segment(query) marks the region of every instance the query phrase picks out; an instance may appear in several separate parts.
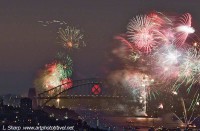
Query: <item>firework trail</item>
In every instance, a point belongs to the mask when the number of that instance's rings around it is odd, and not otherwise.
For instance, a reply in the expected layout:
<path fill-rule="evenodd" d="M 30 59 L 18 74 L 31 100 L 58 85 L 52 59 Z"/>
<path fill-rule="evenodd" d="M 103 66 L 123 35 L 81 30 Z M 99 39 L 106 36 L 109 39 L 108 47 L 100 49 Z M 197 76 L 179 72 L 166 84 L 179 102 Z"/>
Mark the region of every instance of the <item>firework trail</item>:
<path fill-rule="evenodd" d="M 181 66 L 180 64 L 179 71 L 180 69 L 179 73 L 176 83 L 174 85 L 175 90 L 177 90 L 180 86 L 184 84 L 184 85 L 188 86 L 188 87 L 187 91 L 189 92 L 190 91 L 192 86 L 197 83 L 199 83 L 200 73 L 200 56 L 199 52 L 200 53 L 196 48 L 192 47 L 188 49 L 183 56 Z"/>
<path fill-rule="evenodd" d="M 67 25 L 67 22 L 58 20 L 50 20 L 46 21 L 38 20 L 40 21 L 36 21 L 41 24 L 43 24 L 41 25 L 45 27 L 54 25 L 55 26 L 60 26 L 58 27 L 65 25 Z"/>
<path fill-rule="evenodd" d="M 135 47 L 127 40 L 126 41 L 125 35 L 122 35 L 114 37 L 114 39 L 119 41 L 123 43 L 124 43 L 124 44 L 120 46 L 120 47 L 113 50 L 112 53 L 116 55 L 117 56 L 122 59 L 126 59 L 131 61 L 134 62 L 138 60 L 136 59 L 139 59 L 141 55 L 141 52 Z"/>
<path fill-rule="evenodd" d="M 191 20 L 192 18 L 190 14 L 189 13 L 185 13 L 187 14 L 184 14 L 180 17 L 178 21 L 179 23 L 177 27 L 176 26 L 176 31 L 177 31 L 175 35 L 175 39 L 176 37 L 174 44 L 175 42 L 178 46 L 182 46 L 185 42 L 189 34 L 193 33 L 195 32 L 194 28 L 191 27 Z"/>
<path fill-rule="evenodd" d="M 194 117 L 194 110 L 195 112 L 194 108 L 192 109 L 190 115 L 189 112 L 190 108 L 187 110 L 187 108 L 185 102 L 183 98 L 181 98 L 181 104 L 183 108 L 183 113 L 184 121 L 183 119 L 184 122 L 183 123 L 187 126 L 191 125 L 199 116 Z M 190 106 L 193 104 L 191 102 L 191 105 Z"/>

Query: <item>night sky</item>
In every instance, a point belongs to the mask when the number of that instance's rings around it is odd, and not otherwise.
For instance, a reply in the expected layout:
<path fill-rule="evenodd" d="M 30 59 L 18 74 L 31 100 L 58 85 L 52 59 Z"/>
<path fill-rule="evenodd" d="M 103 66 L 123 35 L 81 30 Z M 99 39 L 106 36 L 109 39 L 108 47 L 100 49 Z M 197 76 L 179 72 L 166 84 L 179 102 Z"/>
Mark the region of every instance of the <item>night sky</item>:
<path fill-rule="evenodd" d="M 50 63 L 57 53 L 60 48 L 62 48 L 56 41 L 56 30 L 50 27 L 44 27 L 36 21 L 58 20 L 67 22 L 70 25 L 77 27 L 83 31 L 87 46 L 79 50 L 73 52 L 74 70 L 73 79 L 81 79 L 94 77 L 98 76 L 101 77 L 105 75 L 106 66 L 109 60 L 108 55 L 113 43 L 113 36 L 126 32 L 126 26 L 129 20 L 136 15 L 154 11 L 159 11 L 171 14 L 175 13 L 180 14 L 189 12 L 192 15 L 195 26 L 200 27 L 200 12 L 199 8 L 200 4 L 199 0 L 186 1 L 164 0 L 106 0 L 101 0 L 97 1 L 91 0 L 67 0 L 59 1 L 55 0 L 37 1 L 33 0 L 27 1 L 6 1 L 0 1 L 0 94 L 6 94 L 10 93 L 15 94 L 27 94 L 28 88 L 33 87 L 33 82 L 38 72 L 45 64 Z"/>

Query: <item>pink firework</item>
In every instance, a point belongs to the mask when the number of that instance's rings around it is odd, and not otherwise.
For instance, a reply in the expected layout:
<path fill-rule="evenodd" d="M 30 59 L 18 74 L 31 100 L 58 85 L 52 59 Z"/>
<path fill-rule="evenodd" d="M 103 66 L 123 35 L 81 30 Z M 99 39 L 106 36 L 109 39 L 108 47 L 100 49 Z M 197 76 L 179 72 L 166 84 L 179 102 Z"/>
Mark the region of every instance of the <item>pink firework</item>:
<path fill-rule="evenodd" d="M 56 69 L 56 62 L 54 62 L 50 64 L 46 64 L 45 67 L 46 67 L 48 72 L 51 73 L 55 71 Z"/>
<path fill-rule="evenodd" d="M 128 49 L 132 50 L 133 52 L 133 50 L 136 51 L 138 50 L 126 39 L 126 35 L 117 35 L 119 36 L 115 36 L 114 39 L 118 40 L 126 45 Z"/>
<path fill-rule="evenodd" d="M 161 18 L 163 17 L 160 17 L 158 13 L 151 13 L 147 16 L 151 18 L 154 23 L 159 23 L 157 24 L 161 25 L 166 23 L 165 19 Z"/>
<path fill-rule="evenodd" d="M 53 62 L 53 63 L 45 65 L 46 74 L 43 75 L 45 76 L 42 76 L 44 80 L 43 83 L 45 88 L 50 89 L 61 84 L 60 79 L 59 80 L 60 74 L 58 70 L 57 71 L 57 66 L 56 62 Z"/>
<path fill-rule="evenodd" d="M 120 58 L 125 60 L 129 60 L 134 62 L 135 61 L 140 57 L 141 52 L 133 45 L 128 41 L 126 35 L 123 34 L 121 35 L 116 36 L 113 38 L 119 41 L 120 41 L 120 47 L 118 48 L 116 48 L 111 52 Z"/>
<path fill-rule="evenodd" d="M 189 13 L 185 13 L 187 14 L 184 14 L 179 18 L 178 25 L 176 28 L 176 32 L 177 32 L 175 35 L 175 44 L 179 46 L 183 45 L 185 42 L 189 34 L 193 33 L 195 32 L 194 28 L 191 27 L 191 20 L 192 18 L 190 14 Z"/>
<path fill-rule="evenodd" d="M 136 18 L 131 19 L 129 23 L 128 22 L 127 31 L 128 29 L 127 34 L 129 41 L 133 44 L 140 50 L 146 53 L 152 52 L 150 51 L 159 44 L 161 39 L 162 39 L 162 34 L 159 29 L 161 25 L 160 24 L 155 22 L 155 18 L 154 21 L 151 17 L 144 15 L 146 16 L 139 15 L 141 16 L 136 16 Z"/>
<path fill-rule="evenodd" d="M 71 88 L 73 84 L 72 79 L 68 78 L 66 78 L 62 80 L 61 83 L 63 84 L 62 87 L 62 88 L 67 89 Z"/>
<path fill-rule="evenodd" d="M 173 23 L 171 19 L 169 18 L 171 17 L 169 17 L 164 14 L 160 12 L 154 12 L 156 13 L 152 13 L 148 15 L 152 20 L 153 22 L 158 24 L 159 26 L 160 24 L 160 28 L 157 29 L 160 30 L 156 32 L 159 32 L 159 40 L 161 40 L 160 42 L 164 44 L 168 44 L 172 43 L 172 42 L 174 38 Z"/>

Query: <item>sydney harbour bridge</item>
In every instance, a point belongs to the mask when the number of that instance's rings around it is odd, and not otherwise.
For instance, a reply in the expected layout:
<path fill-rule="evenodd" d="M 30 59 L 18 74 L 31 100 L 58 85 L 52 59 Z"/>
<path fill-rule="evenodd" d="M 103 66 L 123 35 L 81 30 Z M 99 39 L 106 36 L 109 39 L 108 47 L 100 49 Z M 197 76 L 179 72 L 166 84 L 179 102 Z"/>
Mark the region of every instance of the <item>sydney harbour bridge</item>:
<path fill-rule="evenodd" d="M 77 80 L 66 83 L 63 84 L 50 89 L 39 93 L 35 96 L 34 96 L 37 100 L 38 105 L 40 106 L 44 106 L 48 104 L 50 102 L 54 100 L 74 99 L 116 99 L 114 100 L 121 99 L 125 99 L 129 98 L 127 96 L 118 94 L 119 95 L 108 94 L 104 86 L 105 86 L 105 82 L 103 79 L 97 78 L 89 78 L 91 79 L 87 79 Z M 72 86 L 66 88 L 62 88 L 67 84 Z"/>
<path fill-rule="evenodd" d="M 146 107 L 147 107 L 145 98 L 141 97 L 140 91 L 138 97 L 136 97 L 127 93 L 133 93 L 129 91 L 124 93 L 124 88 L 120 88 L 121 90 L 118 90 L 119 88 L 113 87 L 110 86 L 106 80 L 99 78 L 89 78 L 91 79 L 74 80 L 57 86 L 50 89 L 35 93 L 31 93 L 29 89 L 28 97 L 32 99 L 32 104 L 34 109 L 35 108 L 49 106 L 55 106 L 59 108 L 65 108 L 65 107 L 76 110 L 84 109 L 85 110 L 95 110 L 104 111 L 108 113 L 108 114 L 112 114 L 117 112 L 117 114 L 122 113 L 120 114 L 139 115 L 135 113 L 137 112 L 140 115 L 146 115 Z M 66 85 L 70 85 L 71 86 L 66 86 Z M 37 91 L 32 91 L 35 92 Z"/>

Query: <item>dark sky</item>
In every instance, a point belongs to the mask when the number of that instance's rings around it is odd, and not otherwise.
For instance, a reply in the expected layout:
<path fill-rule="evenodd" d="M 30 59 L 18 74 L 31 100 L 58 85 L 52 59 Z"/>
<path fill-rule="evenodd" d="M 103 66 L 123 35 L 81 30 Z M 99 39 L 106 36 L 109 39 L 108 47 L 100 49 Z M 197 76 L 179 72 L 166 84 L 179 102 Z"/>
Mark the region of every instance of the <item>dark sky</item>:
<path fill-rule="evenodd" d="M 55 39 L 56 33 L 48 27 L 46 28 L 42 26 L 36 21 L 41 20 L 45 21 L 55 19 L 64 21 L 83 30 L 87 47 L 74 52 L 74 79 L 88 78 L 103 75 L 104 66 L 107 61 L 107 55 L 113 42 L 113 36 L 125 32 L 128 21 L 134 16 L 138 14 L 143 14 L 154 10 L 169 13 L 184 13 L 188 12 L 191 13 L 196 24 L 200 23 L 200 0 L 194 0 L 189 1 L 169 0 L 98 0 L 62 0 L 45 0 L 41 1 L 29 0 L 14 1 L 6 0 L 4 1 L 0 1 L 0 94 L 5 94 L 9 93 L 18 94 L 26 94 L 28 88 L 33 87 L 33 81 L 37 74 L 38 70 L 42 68 L 45 64 L 50 63 L 60 48 Z"/>

